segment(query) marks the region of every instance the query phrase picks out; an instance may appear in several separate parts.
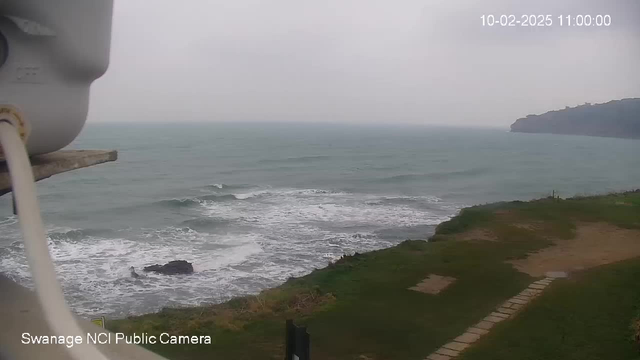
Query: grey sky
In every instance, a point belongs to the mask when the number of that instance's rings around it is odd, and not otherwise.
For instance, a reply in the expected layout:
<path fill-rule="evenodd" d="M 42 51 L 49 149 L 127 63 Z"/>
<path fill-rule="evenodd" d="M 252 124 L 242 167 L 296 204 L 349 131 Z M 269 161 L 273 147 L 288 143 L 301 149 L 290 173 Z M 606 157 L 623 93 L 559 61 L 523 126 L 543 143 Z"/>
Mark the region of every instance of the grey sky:
<path fill-rule="evenodd" d="M 93 85 L 89 121 L 301 121 L 413 123 L 486 126 L 507 126 L 519 117 L 588 102 L 594 103 L 640 95 L 640 1 L 632 0 L 510 0 L 398 0 L 188 0 L 115 0 L 111 62 L 108 73 Z M 554 24 L 549 28 L 482 27 L 482 14 L 553 15 Z M 557 15 L 610 14 L 613 22 L 609 28 L 560 28 Z"/>

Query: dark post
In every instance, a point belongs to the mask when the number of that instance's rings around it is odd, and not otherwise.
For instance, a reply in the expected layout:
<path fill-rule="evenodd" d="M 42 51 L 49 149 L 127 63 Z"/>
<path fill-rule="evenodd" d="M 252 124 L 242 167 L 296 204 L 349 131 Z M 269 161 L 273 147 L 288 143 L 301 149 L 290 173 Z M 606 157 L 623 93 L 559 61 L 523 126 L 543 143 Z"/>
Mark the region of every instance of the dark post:
<path fill-rule="evenodd" d="M 293 320 L 286 320 L 286 329 L 285 360 L 310 360 L 310 336 L 305 327 L 299 327 L 294 325 Z"/>
<path fill-rule="evenodd" d="M 310 336 L 306 330 L 306 328 L 305 328 L 303 336 L 302 345 L 302 350 L 301 355 L 304 355 L 304 359 L 306 360 L 310 360 Z M 302 356 L 301 359 L 303 358 Z"/>
<path fill-rule="evenodd" d="M 295 348 L 295 327 L 292 319 L 286 320 L 285 347 L 285 360 L 292 360 L 293 355 Z"/>
<path fill-rule="evenodd" d="M 13 211 L 13 215 L 17 215 L 17 209 L 15 195 L 12 190 L 12 201 Z"/>

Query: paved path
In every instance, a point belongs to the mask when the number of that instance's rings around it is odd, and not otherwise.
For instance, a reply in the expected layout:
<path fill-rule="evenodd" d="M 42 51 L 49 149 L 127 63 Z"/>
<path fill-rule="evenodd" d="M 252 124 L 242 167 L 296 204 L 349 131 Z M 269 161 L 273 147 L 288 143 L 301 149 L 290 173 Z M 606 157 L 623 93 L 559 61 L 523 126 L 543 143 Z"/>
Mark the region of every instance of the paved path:
<path fill-rule="evenodd" d="M 424 360 L 451 360 L 458 356 L 460 352 L 466 349 L 472 344 L 480 339 L 483 335 L 487 334 L 494 325 L 504 320 L 514 317 L 518 311 L 541 293 L 556 277 L 547 277 L 547 278 L 533 282 L 529 287 L 505 302 L 478 323 L 470 327 L 462 334 L 440 348 Z M 548 274 L 553 276 L 556 274 Z"/>

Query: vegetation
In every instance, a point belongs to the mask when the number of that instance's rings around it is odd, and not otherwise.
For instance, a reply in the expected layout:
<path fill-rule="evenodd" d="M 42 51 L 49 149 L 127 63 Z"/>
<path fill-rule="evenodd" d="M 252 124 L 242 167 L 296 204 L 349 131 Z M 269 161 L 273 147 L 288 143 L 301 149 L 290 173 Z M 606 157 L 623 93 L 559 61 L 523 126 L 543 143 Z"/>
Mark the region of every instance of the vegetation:
<path fill-rule="evenodd" d="M 567 107 L 563 110 L 553 111 L 540 115 L 529 115 L 525 118 L 518 119 L 511 127 L 512 132 L 543 133 L 567 134 L 611 137 L 632 138 L 640 138 L 640 99 L 625 99 L 596 105 L 586 104 L 572 108 Z"/>
<path fill-rule="evenodd" d="M 530 360 L 590 360 L 613 359 L 639 359 L 638 347 L 634 343 L 633 315 L 637 314 L 640 309 L 640 289 L 637 280 L 640 276 L 640 260 L 634 259 L 587 270 L 571 280 L 558 280 L 539 298 L 531 304 L 520 314 L 512 320 L 498 324 L 487 337 L 472 347 L 458 359 L 463 360 L 505 360 L 509 359 Z"/>
<path fill-rule="evenodd" d="M 158 313 L 108 322 L 111 331 L 157 335 L 165 331 L 173 335 L 211 335 L 212 345 L 152 345 L 150 349 L 171 359 L 282 359 L 284 352 L 284 322 L 292 317 L 298 325 L 306 325 L 311 336 L 311 353 L 314 359 L 422 359 L 484 316 L 506 299 L 516 294 L 535 279 L 518 271 L 505 261 L 525 258 L 528 253 L 553 245 L 552 239 L 574 238 L 577 222 L 606 222 L 626 229 L 640 229 L 640 191 L 602 196 L 565 199 L 549 198 L 528 202 L 509 202 L 471 207 L 437 228 L 431 242 L 408 240 L 393 248 L 345 257 L 327 267 L 257 295 L 235 299 L 222 304 L 182 309 L 166 309 Z M 640 289 L 633 290 L 632 283 L 640 272 L 640 260 L 631 260 L 623 263 L 592 269 L 574 279 L 553 285 L 552 290 L 514 320 L 500 324 L 499 328 L 465 354 L 466 359 L 516 358 L 520 359 L 627 358 L 635 349 L 631 341 L 634 331 L 631 325 L 636 314 Z M 434 295 L 408 290 L 430 274 L 454 277 L 456 281 L 440 294 Z M 549 355 L 558 343 L 564 347 L 554 356 Z M 581 357 L 571 355 L 574 349 Z M 606 353 L 614 356 L 597 356 Z"/>

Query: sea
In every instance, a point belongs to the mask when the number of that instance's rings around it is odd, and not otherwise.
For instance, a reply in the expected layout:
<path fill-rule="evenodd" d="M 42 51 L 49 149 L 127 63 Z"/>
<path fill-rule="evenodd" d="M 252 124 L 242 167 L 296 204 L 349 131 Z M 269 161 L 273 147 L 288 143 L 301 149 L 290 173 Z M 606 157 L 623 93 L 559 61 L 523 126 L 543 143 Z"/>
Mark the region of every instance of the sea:
<path fill-rule="evenodd" d="M 118 161 L 57 175 L 38 183 L 38 192 L 50 250 L 70 308 L 80 316 L 118 318 L 157 311 L 164 307 L 178 307 L 218 303 L 240 295 L 254 294 L 322 267 L 346 254 L 389 248 L 407 239 L 427 240 L 437 226 L 470 205 L 509 200 L 526 200 L 548 196 L 554 191 L 562 197 L 588 195 L 640 188 L 640 140 L 558 135 L 511 133 L 501 128 L 459 128 L 410 125 L 381 125 L 278 123 L 88 123 L 69 149 L 116 149 L 119 153 Z M 0 197 L 0 272 L 26 287 L 33 287 L 16 216 L 12 215 L 11 195 Z M 167 276 L 150 274 L 136 280 L 130 276 L 129 266 L 134 266 L 140 274 L 144 266 L 167 263 L 172 260 L 192 261 L 195 271 L 192 275 Z"/>

